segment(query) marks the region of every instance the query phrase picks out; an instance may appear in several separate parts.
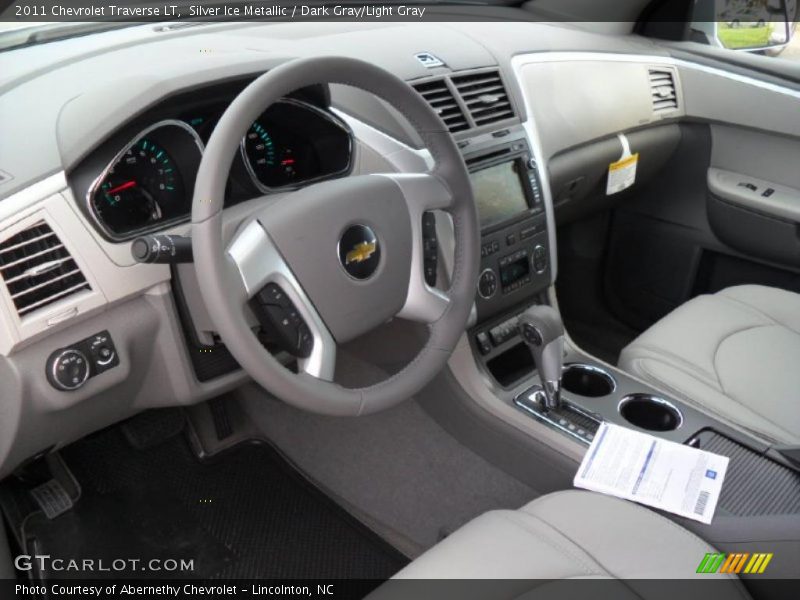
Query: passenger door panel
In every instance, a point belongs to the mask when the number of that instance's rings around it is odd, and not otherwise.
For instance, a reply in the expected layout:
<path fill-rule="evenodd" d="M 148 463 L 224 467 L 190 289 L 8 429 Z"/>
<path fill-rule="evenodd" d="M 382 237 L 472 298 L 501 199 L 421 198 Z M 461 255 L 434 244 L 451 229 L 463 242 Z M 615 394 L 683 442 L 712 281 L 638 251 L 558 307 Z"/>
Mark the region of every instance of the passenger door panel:
<path fill-rule="evenodd" d="M 715 292 L 731 285 L 755 283 L 800 291 L 800 172 L 796 157 L 800 155 L 800 139 L 776 133 L 754 130 L 728 124 L 684 123 L 681 144 L 662 173 L 633 200 L 615 211 L 606 257 L 605 298 L 614 315 L 632 327 L 642 330 L 695 295 Z M 755 109 L 742 105 L 742 111 Z M 763 195 L 770 188 L 775 191 Z"/>
<path fill-rule="evenodd" d="M 710 167 L 708 171 L 708 219 L 713 231 L 719 239 L 732 248 L 756 258 L 791 267 L 800 267 L 800 171 L 797 167 L 797 158 L 800 154 L 800 140 L 727 126 L 712 126 L 713 147 Z"/>

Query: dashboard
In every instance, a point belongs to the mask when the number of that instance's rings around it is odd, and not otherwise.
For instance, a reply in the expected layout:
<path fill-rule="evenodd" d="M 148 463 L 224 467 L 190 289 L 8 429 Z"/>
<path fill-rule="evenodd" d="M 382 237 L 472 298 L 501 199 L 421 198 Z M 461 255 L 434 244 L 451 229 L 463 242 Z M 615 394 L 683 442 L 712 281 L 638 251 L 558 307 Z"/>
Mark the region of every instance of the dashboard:
<path fill-rule="evenodd" d="M 140 125 L 148 116 L 137 120 L 138 130 L 131 135 L 132 126 L 114 135 L 76 168 L 70 179 L 77 198 L 86 198 L 82 208 L 103 235 L 113 241 L 122 241 L 187 220 L 190 214 L 195 181 L 205 146 L 228 104 L 213 101 L 207 104 L 171 107 L 165 111 L 156 110 L 150 122 Z M 263 194 L 300 187 L 319 181 L 349 174 L 352 164 L 352 133 L 343 121 L 325 108 L 302 98 L 286 98 L 269 107 L 254 121 L 242 139 L 232 167 L 226 194 L 226 207 Z M 158 118 L 161 112 L 170 113 L 166 118 Z"/>
<path fill-rule="evenodd" d="M 364 48 L 370 48 L 369 60 L 413 84 L 449 78 L 442 98 L 427 91 L 439 110 L 453 110 L 446 91 L 462 94 L 473 104 L 470 72 L 501 71 L 535 161 L 547 210 L 534 215 L 537 195 L 530 185 L 531 161 L 509 160 L 514 152 L 490 156 L 492 147 L 511 142 L 510 125 L 479 125 L 453 133 L 473 173 L 486 235 L 481 249 L 484 268 L 493 270 L 478 317 L 491 331 L 507 306 L 516 305 L 539 277 L 555 278 L 557 262 L 537 265 L 536 238 L 554 226 L 555 207 L 564 211 L 601 178 L 619 154 L 618 131 L 638 130 L 635 135 L 652 138 L 645 125 L 686 117 L 706 121 L 713 119 L 795 135 L 796 98 L 673 59 L 644 39 L 600 35 L 548 24 L 499 22 L 431 24 L 210 24 L 174 32 L 145 25 L 12 51 L 0 80 L 0 129 L 4 139 L 24 141 L 24 153 L 18 144 L 0 144 L 0 241 L 17 251 L 16 242 L 27 238 L 33 262 L 41 258 L 40 243 L 72 258 L 61 271 L 49 264 L 36 276 L 56 280 L 34 294 L 49 299 L 21 315 L 6 285 L 0 285 L 0 368 L 4 384 L 4 418 L 0 427 L 0 473 L 6 473 L 30 456 L 150 407 L 188 405 L 219 395 L 247 381 L 243 374 L 222 369 L 212 319 L 200 300 L 193 265 L 139 264 L 132 258 L 130 239 L 153 230 L 186 236 L 197 170 L 216 123 L 233 99 L 254 77 L 292 57 L 340 55 L 364 58 Z M 247 210 L 246 200 L 336 177 L 391 171 L 413 172 L 425 169 L 430 159 L 397 116 L 368 98 L 334 86 L 300 90 L 269 108 L 245 132 L 230 168 L 225 200 L 232 216 Z M 79 346 L 91 349 L 107 331 L 119 364 L 88 378 L 81 389 L 58 392 L 44 378 L 44 366 L 54 350 Z M 653 113 L 649 69 L 669 67 L 683 102 L 678 111 Z M 581 152 L 592 142 L 605 144 L 603 152 L 586 151 L 598 165 L 596 177 L 576 178 L 572 150 Z M 783 110 L 734 112 L 728 97 L 764 98 Z M 213 377 L 200 381 L 192 364 L 198 357 L 217 369 Z M 644 182 L 657 150 L 643 150 L 637 181 Z M 442 59 L 444 66 L 428 68 L 415 55 L 424 51 Z M 172 289 L 183 288 L 185 314 Z M 487 362 L 503 349 L 488 347 Z M 85 279 L 74 286 L 60 275 Z M 447 268 L 448 254 L 443 251 L 440 266 Z M 517 255 L 528 248 L 527 262 Z"/>

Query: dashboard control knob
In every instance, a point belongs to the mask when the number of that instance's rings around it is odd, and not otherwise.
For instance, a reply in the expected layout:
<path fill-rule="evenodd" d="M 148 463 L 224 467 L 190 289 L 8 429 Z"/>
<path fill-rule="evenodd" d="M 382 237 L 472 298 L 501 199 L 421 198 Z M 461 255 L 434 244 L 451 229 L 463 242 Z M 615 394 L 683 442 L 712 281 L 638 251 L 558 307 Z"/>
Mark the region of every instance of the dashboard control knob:
<path fill-rule="evenodd" d="M 78 389 L 86 382 L 90 375 L 90 367 L 88 359 L 84 353 L 75 349 L 65 349 L 55 352 L 48 361 L 47 368 L 47 377 L 50 384 L 57 389 L 63 391 L 70 391 Z"/>
<path fill-rule="evenodd" d="M 497 287 L 497 278 L 494 271 L 490 268 L 487 268 L 481 273 L 478 284 L 478 291 L 480 296 L 484 299 L 489 299 L 496 293 Z"/>

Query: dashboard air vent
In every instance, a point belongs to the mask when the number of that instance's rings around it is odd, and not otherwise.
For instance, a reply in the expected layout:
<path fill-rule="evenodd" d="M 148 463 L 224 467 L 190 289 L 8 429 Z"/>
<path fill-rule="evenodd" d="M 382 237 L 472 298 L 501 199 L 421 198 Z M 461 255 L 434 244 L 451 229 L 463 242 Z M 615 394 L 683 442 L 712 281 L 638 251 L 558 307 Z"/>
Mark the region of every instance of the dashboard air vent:
<path fill-rule="evenodd" d="M 20 316 L 24 315 L 83 290 L 92 290 L 80 269 L 56 234 L 46 222 L 42 220 L 0 243 L 0 272 Z"/>
<path fill-rule="evenodd" d="M 674 72 L 669 69 L 659 69 L 651 68 L 649 71 L 649 79 L 653 105 L 653 109 L 655 113 L 674 110 L 678 108 L 678 100 L 677 96 Z"/>
<path fill-rule="evenodd" d="M 500 71 L 492 71 L 456 76 L 452 77 L 452 81 L 455 86 L 476 126 L 485 125 L 515 116 L 514 111 L 499 72 Z"/>
<path fill-rule="evenodd" d="M 469 128 L 466 118 L 444 79 L 438 79 L 433 81 L 429 81 L 413 84 L 414 89 L 421 94 L 437 113 L 448 127 L 450 132 L 455 132 L 465 130 Z"/>

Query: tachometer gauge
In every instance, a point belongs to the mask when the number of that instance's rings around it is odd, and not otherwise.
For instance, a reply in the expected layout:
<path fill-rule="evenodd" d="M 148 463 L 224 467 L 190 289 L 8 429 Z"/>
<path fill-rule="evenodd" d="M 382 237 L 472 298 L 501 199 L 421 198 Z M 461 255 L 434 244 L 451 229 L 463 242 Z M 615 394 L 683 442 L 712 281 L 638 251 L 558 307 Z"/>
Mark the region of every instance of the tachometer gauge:
<path fill-rule="evenodd" d="M 246 150 L 253 165 L 260 168 L 269 167 L 274 167 L 277 162 L 275 145 L 270 135 L 260 123 L 254 122 L 247 134 L 245 142 Z"/>
<path fill-rule="evenodd" d="M 183 183 L 171 157 L 161 146 L 147 138 L 143 138 L 130 148 L 108 172 L 94 199 L 94 208 L 109 228 L 116 232 L 143 227 L 162 218 L 162 204 L 169 205 L 174 195 L 183 195 Z"/>
<path fill-rule="evenodd" d="M 272 187 L 280 187 L 291 183 L 297 175 L 296 159 L 291 148 L 278 146 L 269 132 L 261 122 L 257 121 L 252 124 L 242 143 L 246 164 L 255 178 L 266 185 Z"/>
<path fill-rule="evenodd" d="M 349 170 L 352 152 L 350 131 L 334 115 L 308 103 L 296 99 L 286 98 L 275 103 L 266 109 L 252 124 L 241 141 L 241 156 L 256 188 L 265 193 L 279 189 L 290 189 L 322 179 L 343 175 Z"/>

